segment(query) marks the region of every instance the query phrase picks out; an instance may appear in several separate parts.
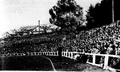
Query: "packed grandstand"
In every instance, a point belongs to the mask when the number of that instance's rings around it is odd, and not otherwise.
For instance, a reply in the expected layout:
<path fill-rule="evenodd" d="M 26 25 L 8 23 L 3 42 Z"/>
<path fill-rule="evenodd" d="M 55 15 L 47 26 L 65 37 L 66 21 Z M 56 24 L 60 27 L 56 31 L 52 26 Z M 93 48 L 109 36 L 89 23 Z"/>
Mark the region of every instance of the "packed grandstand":
<path fill-rule="evenodd" d="M 118 54 L 119 56 L 120 52 L 120 25 L 120 21 L 117 21 L 117 22 L 97 28 L 96 28 L 89 30 L 84 30 L 82 31 L 78 34 L 71 33 L 67 35 L 63 34 L 60 34 L 59 30 L 55 32 L 46 33 L 36 34 L 31 34 L 23 36 L 19 36 L 15 37 L 15 36 L 8 37 L 3 39 L 4 43 L 1 47 L 1 52 L 2 54 L 11 53 L 18 53 L 31 52 L 48 51 L 56 51 L 59 46 L 62 46 L 64 51 L 82 51 L 95 53 L 108 54 L 114 54 L 112 55 Z"/>
<path fill-rule="evenodd" d="M 4 54 L 19 53 L 25 53 L 25 54 L 29 52 L 53 52 L 57 51 L 59 47 L 63 47 L 63 51 L 76 52 L 94 53 L 105 54 L 120 55 L 120 21 L 116 21 L 118 22 L 111 23 L 110 25 L 107 25 L 100 27 L 89 30 L 84 30 L 79 33 L 79 34 L 72 33 L 66 34 L 60 32 L 58 28 L 56 29 L 52 32 L 49 32 L 45 31 L 48 33 L 40 33 L 36 30 L 36 31 L 33 30 L 38 27 L 38 26 L 33 29 L 29 30 L 27 30 L 24 32 L 17 32 L 14 34 L 9 35 L 9 36 L 4 38 L 0 40 L 0 54 Z M 111 62 L 112 66 L 116 65 L 116 67 L 119 67 L 115 64 L 119 64 L 120 63 L 120 59 L 118 58 L 111 58 Z M 33 34 L 35 33 L 34 32 L 37 32 L 38 32 L 38 33 Z M 30 34 L 30 32 L 33 32 L 33 33 Z M 22 33 L 27 33 L 25 34 L 21 34 Z M 21 35 L 17 35 L 20 33 Z"/>

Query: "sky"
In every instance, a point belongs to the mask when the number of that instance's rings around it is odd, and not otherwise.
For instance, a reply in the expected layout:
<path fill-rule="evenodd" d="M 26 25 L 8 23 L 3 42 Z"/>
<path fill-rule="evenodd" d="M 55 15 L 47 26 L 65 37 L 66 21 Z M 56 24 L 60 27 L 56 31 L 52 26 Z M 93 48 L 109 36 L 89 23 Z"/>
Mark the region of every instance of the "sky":
<path fill-rule="evenodd" d="M 49 21 L 50 16 L 49 13 L 49 9 L 53 7 L 52 6 L 56 5 L 57 1 L 58 0 L 0 0 L 0 39 L 4 34 L 5 32 L 9 32 L 14 29 L 19 29 L 20 27 L 27 26 L 31 26 L 38 25 L 38 20 L 40 20 L 40 23 L 43 24 L 50 24 Z M 85 11 L 89 8 L 90 4 L 96 5 L 95 4 L 102 1 L 100 0 L 75 0 L 79 6 L 80 5 L 82 8 L 83 6 L 84 15 L 85 13 Z"/>

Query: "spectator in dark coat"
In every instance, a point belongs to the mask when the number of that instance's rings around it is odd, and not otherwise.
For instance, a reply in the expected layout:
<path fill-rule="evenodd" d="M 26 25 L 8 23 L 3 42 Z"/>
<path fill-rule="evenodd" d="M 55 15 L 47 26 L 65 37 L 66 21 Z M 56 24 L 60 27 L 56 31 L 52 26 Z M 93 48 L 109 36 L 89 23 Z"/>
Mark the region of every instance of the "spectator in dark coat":
<path fill-rule="evenodd" d="M 59 47 L 58 50 L 59 60 L 62 61 L 62 47 Z"/>

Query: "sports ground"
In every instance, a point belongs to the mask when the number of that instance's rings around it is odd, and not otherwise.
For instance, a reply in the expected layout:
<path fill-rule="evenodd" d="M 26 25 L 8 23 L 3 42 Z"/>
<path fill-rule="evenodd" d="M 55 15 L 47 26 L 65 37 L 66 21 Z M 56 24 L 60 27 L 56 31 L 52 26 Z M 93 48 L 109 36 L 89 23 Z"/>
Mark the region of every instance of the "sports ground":
<path fill-rule="evenodd" d="M 62 60 L 61 62 L 57 56 L 52 57 L 54 56 L 15 56 L 11 57 L 5 57 L 4 59 L 0 59 L 5 61 L 0 61 L 2 62 L 1 65 L 1 70 L 5 70 L 10 71 L 8 70 L 12 71 L 10 70 L 14 71 L 12 70 L 23 71 L 32 71 L 30 70 L 35 71 L 84 71 L 82 72 L 90 71 L 94 71 L 97 72 L 95 71 L 99 72 L 98 71 L 102 72 L 100 71 L 104 72 L 104 71 L 106 72 L 106 70 L 102 70 L 104 69 L 88 64 L 84 63 L 82 63 L 79 61 L 75 61 L 71 59 L 63 57 L 62 56 Z"/>

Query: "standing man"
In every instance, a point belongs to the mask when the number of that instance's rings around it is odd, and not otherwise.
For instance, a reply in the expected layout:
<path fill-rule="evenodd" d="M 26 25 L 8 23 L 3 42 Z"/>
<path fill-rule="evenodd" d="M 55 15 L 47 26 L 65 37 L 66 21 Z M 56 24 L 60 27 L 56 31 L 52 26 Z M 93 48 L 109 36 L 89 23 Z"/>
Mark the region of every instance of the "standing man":
<path fill-rule="evenodd" d="M 62 63 L 62 50 L 64 46 L 64 42 L 66 39 L 66 37 L 63 37 L 62 42 L 60 47 L 59 45 L 58 51 L 59 59 Z"/>
<path fill-rule="evenodd" d="M 59 47 L 58 49 L 59 61 L 62 61 L 62 47 Z"/>

